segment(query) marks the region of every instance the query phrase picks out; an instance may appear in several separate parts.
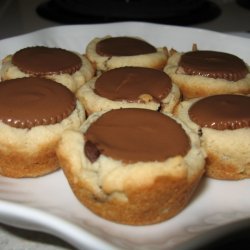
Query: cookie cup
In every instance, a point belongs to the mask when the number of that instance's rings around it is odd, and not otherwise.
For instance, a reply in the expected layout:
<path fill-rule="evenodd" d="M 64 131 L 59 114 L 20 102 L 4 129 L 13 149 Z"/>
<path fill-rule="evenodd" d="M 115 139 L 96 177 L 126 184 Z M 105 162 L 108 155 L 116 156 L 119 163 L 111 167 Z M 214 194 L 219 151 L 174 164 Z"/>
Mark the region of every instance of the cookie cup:
<path fill-rule="evenodd" d="M 59 167 L 58 161 L 55 150 L 58 142 L 62 134 L 68 129 L 79 129 L 85 118 L 85 113 L 78 100 L 75 110 L 66 118 L 59 123 L 48 125 L 41 125 L 30 128 L 32 129 L 14 128 L 0 121 L 0 174 L 4 176 L 16 178 L 27 177 L 35 177 L 44 175 L 52 172 L 58 169 Z"/>
<path fill-rule="evenodd" d="M 173 84 L 170 92 L 160 103 L 152 101 L 152 97 L 146 93 L 141 96 L 141 102 L 132 102 L 125 100 L 118 101 L 114 101 L 104 97 L 97 95 L 94 90 L 95 88 L 95 83 L 97 78 L 95 77 L 82 86 L 76 93 L 77 98 L 78 98 L 84 107 L 88 115 L 93 114 L 91 113 L 102 111 L 106 111 L 111 109 L 128 108 L 141 108 L 155 110 L 159 110 L 163 112 L 172 112 L 174 108 L 180 101 L 181 95 L 179 88 L 174 84 Z"/>
<path fill-rule="evenodd" d="M 61 166 L 68 181 L 75 195 L 80 202 L 96 214 L 108 220 L 119 223 L 133 225 L 144 225 L 158 223 L 170 218 L 179 213 L 188 203 L 199 183 L 204 171 L 204 153 L 200 147 L 199 137 L 183 124 L 183 127 L 190 137 L 191 148 L 184 157 L 180 156 L 172 157 L 162 162 L 138 162 L 131 164 L 127 164 L 123 162 L 101 154 L 95 162 L 91 163 L 84 153 L 84 148 L 85 142 L 83 134 L 93 122 L 99 118 L 104 112 L 98 112 L 91 115 L 84 123 L 81 127 L 80 132 L 74 131 L 66 131 L 63 135 L 57 149 L 57 153 Z"/>
<path fill-rule="evenodd" d="M 40 76 L 43 77 L 53 80 L 65 86 L 73 92 L 74 92 L 87 81 L 91 79 L 94 75 L 95 71 L 92 65 L 88 59 L 83 55 L 78 54 L 80 53 L 72 52 L 79 56 L 82 62 L 82 64 L 81 68 L 72 74 L 66 73 L 59 73 L 47 74 Z M 9 55 L 3 59 L 2 62 L 2 66 L 0 71 L 1 79 L 2 81 L 12 79 L 25 77 L 32 76 L 31 74 L 26 73 L 22 71 L 16 66 L 12 63 L 12 55 Z"/>
<path fill-rule="evenodd" d="M 96 69 L 101 71 L 105 71 L 116 68 L 128 66 L 132 66 L 145 67 L 159 69 L 163 69 L 167 61 L 167 56 L 163 48 L 156 48 L 157 51 L 153 53 L 137 55 L 129 56 L 107 56 L 99 55 L 96 51 L 96 47 L 97 43 L 104 39 L 111 37 L 112 36 L 105 36 L 107 37 L 99 38 L 95 38 L 89 42 L 89 43 L 86 48 L 86 55 L 87 57 L 92 63 Z M 136 37 L 138 39 L 143 40 L 143 39 Z"/>
<path fill-rule="evenodd" d="M 232 129 L 218 130 L 214 129 L 205 127 L 201 127 L 195 123 L 189 118 L 188 111 L 191 106 L 197 101 L 202 98 L 195 98 L 195 99 L 184 101 L 179 104 L 175 110 L 175 115 L 184 122 L 196 133 L 200 135 L 201 145 L 204 149 L 207 155 L 206 166 L 205 164 L 206 175 L 211 178 L 227 180 L 237 180 L 246 178 L 250 178 L 250 157 L 249 153 L 250 143 L 250 128 L 242 128 L 231 130 Z"/>
<path fill-rule="evenodd" d="M 217 78 L 218 79 L 197 75 L 189 75 L 184 72 L 178 65 L 181 57 L 183 53 L 175 52 L 168 60 L 168 64 L 164 67 L 164 71 L 168 74 L 172 80 L 180 89 L 183 95 L 184 99 L 188 99 L 206 96 L 217 94 L 225 94 L 223 93 L 232 94 L 236 93 L 245 94 L 250 94 L 250 73 L 247 74 L 245 78 L 234 82 L 223 79 Z"/>

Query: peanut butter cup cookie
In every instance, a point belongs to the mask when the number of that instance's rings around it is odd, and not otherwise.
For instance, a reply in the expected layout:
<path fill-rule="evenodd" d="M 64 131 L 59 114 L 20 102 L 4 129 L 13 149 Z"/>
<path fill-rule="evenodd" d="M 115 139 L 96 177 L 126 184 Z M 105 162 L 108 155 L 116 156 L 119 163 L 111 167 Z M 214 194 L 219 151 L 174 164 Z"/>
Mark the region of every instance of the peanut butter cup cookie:
<path fill-rule="evenodd" d="M 95 66 L 97 70 L 106 71 L 115 68 L 127 66 L 134 66 L 147 67 L 152 68 L 161 69 L 165 66 L 167 59 L 166 55 L 163 48 L 157 48 L 140 38 L 134 37 L 129 37 L 121 36 L 117 37 L 107 36 L 102 38 L 95 38 L 88 43 L 86 50 L 86 54 L 89 59 Z"/>
<path fill-rule="evenodd" d="M 61 135 L 67 129 L 78 129 L 85 119 L 85 113 L 82 108 L 82 106 L 69 89 L 53 80 L 35 77 L 27 77 L 8 80 L 1 82 L 0 87 L 0 174 L 5 176 L 17 178 L 22 177 L 34 177 L 44 175 L 56 170 L 59 166 L 55 151 L 56 146 Z"/>
<path fill-rule="evenodd" d="M 171 77 L 173 82 L 178 85 L 186 99 L 206 96 L 218 94 L 250 94 L 250 74 L 249 67 L 243 60 L 236 56 L 228 53 L 213 51 L 197 50 L 184 53 L 176 52 L 170 57 L 164 71 Z"/>
<path fill-rule="evenodd" d="M 14 79 L 22 77 L 33 76 L 44 77 L 58 82 L 64 85 L 72 91 L 74 92 L 83 84 L 90 79 L 91 79 L 94 74 L 94 69 L 92 65 L 86 57 L 78 53 L 59 48 L 52 48 L 41 46 L 37 46 L 35 47 L 28 47 L 20 50 L 15 53 L 4 58 L 2 63 L 1 76 L 2 80 Z"/>
<path fill-rule="evenodd" d="M 188 203 L 204 172 L 204 155 L 198 136 L 180 121 L 166 114 L 146 109 L 129 108 L 125 109 L 116 109 L 105 112 L 98 112 L 91 115 L 84 123 L 79 132 L 73 131 L 67 131 L 63 134 L 57 150 L 58 158 L 71 187 L 77 198 L 87 207 L 99 216 L 119 223 L 135 225 L 143 225 L 161 222 L 178 214 Z"/>
<path fill-rule="evenodd" d="M 122 67 L 110 70 L 103 73 L 99 76 L 90 80 L 79 89 L 76 94 L 81 102 L 84 106 L 88 114 L 99 111 L 122 108 L 145 108 L 162 111 L 171 112 L 180 100 L 180 92 L 178 87 L 173 83 L 168 75 L 162 71 L 156 69 L 140 67 Z"/>
<path fill-rule="evenodd" d="M 177 107 L 176 111 L 176 115 L 185 122 L 200 135 L 202 145 L 207 153 L 206 175 L 212 178 L 238 180 L 236 179 L 250 178 L 250 157 L 249 153 L 250 147 L 250 96 L 227 94 L 221 94 L 207 97 L 199 98 L 181 102 Z"/>

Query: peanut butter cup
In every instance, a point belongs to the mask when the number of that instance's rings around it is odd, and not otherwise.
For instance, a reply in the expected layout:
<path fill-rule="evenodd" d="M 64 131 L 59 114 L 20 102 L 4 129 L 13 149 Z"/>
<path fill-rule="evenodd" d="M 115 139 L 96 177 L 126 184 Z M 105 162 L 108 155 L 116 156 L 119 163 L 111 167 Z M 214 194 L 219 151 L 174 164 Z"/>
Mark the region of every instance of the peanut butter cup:
<path fill-rule="evenodd" d="M 81 68 L 82 64 L 81 58 L 77 55 L 69 51 L 59 48 L 51 48 L 40 46 L 34 47 L 29 47 L 22 49 L 18 51 L 14 54 L 12 59 L 12 63 L 25 73 L 30 74 L 34 76 L 39 76 L 65 73 L 72 74 Z"/>
<path fill-rule="evenodd" d="M 31 128 L 35 126 L 53 124 L 58 123 L 70 115 L 76 106 L 76 100 L 74 94 L 64 86 L 51 80 L 37 77 L 28 77 L 26 78 L 21 78 L 3 81 L 0 85 L 0 120 L 5 123 L 13 127 L 20 128 Z"/>
<path fill-rule="evenodd" d="M 143 96 L 147 95 L 154 101 L 159 102 L 168 95 L 171 90 L 172 85 L 171 80 L 168 75 L 163 72 L 159 70 L 147 68 L 139 67 L 120 67 L 122 68 L 113 69 L 104 73 L 96 80 L 94 89 L 95 93 L 101 96 L 115 101 L 120 100 L 125 100 L 131 102 L 144 102 Z"/>
<path fill-rule="evenodd" d="M 128 109 L 122 109 L 112 110 L 105 113 L 89 127 L 84 136 L 86 141 L 90 141 L 92 143 L 87 143 L 87 150 L 85 147 L 85 152 L 88 152 L 87 157 L 90 155 L 94 155 L 95 157 L 89 159 L 92 161 L 96 160 L 99 156 L 97 149 L 100 153 L 115 159 L 128 163 L 156 161 L 164 161 L 171 157 L 179 156 L 184 156 L 190 148 L 190 141 L 184 129 L 173 119 L 159 112 L 143 109 L 130 108 Z"/>
<path fill-rule="evenodd" d="M 143 40 L 130 37 L 112 37 L 101 40 L 97 43 L 96 47 L 96 51 L 99 55 L 106 56 L 132 56 L 137 55 L 154 53 L 157 51 L 155 47 L 144 41 Z"/>
<path fill-rule="evenodd" d="M 243 60 L 234 55 L 222 52 L 212 51 L 200 51 L 192 51 L 182 54 L 179 64 L 179 68 L 181 66 L 185 73 L 191 75 L 199 75 L 208 77 L 213 78 L 219 78 L 231 81 L 237 81 L 244 78 L 249 72 L 247 67 Z"/>
<path fill-rule="evenodd" d="M 232 130 L 246 127 L 250 127 L 250 97 L 241 95 L 223 94 L 225 95 L 220 95 L 210 96 L 199 100 L 192 105 L 189 110 L 189 115 L 191 120 L 202 127 L 206 127 L 221 130 L 229 129 Z"/>

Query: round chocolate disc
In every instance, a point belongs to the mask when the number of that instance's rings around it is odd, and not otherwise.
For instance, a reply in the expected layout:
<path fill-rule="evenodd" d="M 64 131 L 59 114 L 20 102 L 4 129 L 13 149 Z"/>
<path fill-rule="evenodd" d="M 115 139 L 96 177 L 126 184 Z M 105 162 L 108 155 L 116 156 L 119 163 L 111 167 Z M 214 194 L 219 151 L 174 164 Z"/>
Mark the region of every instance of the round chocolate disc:
<path fill-rule="evenodd" d="M 96 51 L 99 55 L 104 56 L 130 56 L 154 53 L 157 51 L 155 47 L 144 41 L 143 40 L 130 37 L 110 37 L 112 38 L 107 38 L 102 40 L 97 43 L 96 47 Z"/>
<path fill-rule="evenodd" d="M 250 126 L 250 97 L 248 96 L 228 94 L 218 95 L 206 97 L 196 102 L 190 107 L 189 112 L 190 119 L 194 122 L 202 127 L 206 127 L 215 129 L 220 130 L 231 129 L 231 130 Z"/>
<path fill-rule="evenodd" d="M 244 78 L 249 72 L 247 67 L 243 60 L 234 55 L 222 52 L 212 51 L 192 51 L 183 54 L 179 62 L 179 66 L 182 67 L 185 73 L 191 75 L 199 75 L 212 78 L 218 78 L 225 79 L 231 81 L 237 81 Z"/>
<path fill-rule="evenodd" d="M 13 55 L 12 60 L 13 65 L 17 66 L 20 70 L 28 74 L 36 76 L 40 76 L 48 74 L 58 74 L 65 73 L 72 74 L 81 68 L 82 64 L 80 57 L 73 53 L 69 51 L 59 48 L 51 48 L 40 46 L 35 47 L 29 47 L 22 49 L 18 51 Z"/>
<path fill-rule="evenodd" d="M 98 158 L 100 154 L 103 154 L 117 160 L 120 160 L 126 163 L 157 161 L 165 161 L 166 159 L 180 155 L 185 156 L 190 148 L 190 139 L 181 125 L 171 118 L 159 112 L 146 109 L 127 108 L 125 109 L 118 109 L 109 111 L 105 113 L 90 125 L 84 136 L 86 141 L 85 153 L 90 160 L 94 161 Z"/>
<path fill-rule="evenodd" d="M 3 81 L 0 85 L 0 120 L 10 126 L 18 128 L 29 128 L 40 125 L 46 125 L 58 123 L 70 115 L 75 108 L 76 104 L 76 100 L 74 94 L 64 86 L 54 81 L 47 79 L 35 77 L 29 77 L 25 78 L 21 78 Z"/>
<path fill-rule="evenodd" d="M 95 93 L 101 96 L 114 101 L 121 100 L 125 100 L 133 102 L 138 101 L 144 102 L 140 97 L 146 94 L 151 97 L 153 101 L 159 102 L 168 95 L 171 90 L 172 86 L 171 79 L 167 74 L 162 71 L 154 69 L 139 67 L 121 67 L 104 72 L 96 81 L 95 86 Z"/>

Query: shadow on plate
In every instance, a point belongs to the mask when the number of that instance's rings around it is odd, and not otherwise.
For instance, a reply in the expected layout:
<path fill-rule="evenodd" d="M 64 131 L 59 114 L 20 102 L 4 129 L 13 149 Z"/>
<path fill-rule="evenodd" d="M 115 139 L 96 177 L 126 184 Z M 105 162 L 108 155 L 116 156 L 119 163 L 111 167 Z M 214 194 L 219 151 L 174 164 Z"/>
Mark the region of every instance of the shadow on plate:
<path fill-rule="evenodd" d="M 224 250 L 222 249 L 231 250 L 250 250 L 250 218 L 246 219 L 224 225 L 211 230 L 206 232 L 199 236 L 194 238 L 178 247 L 178 250 Z"/>
<path fill-rule="evenodd" d="M 10 237 L 10 239 L 16 239 L 8 243 L 6 240 L 6 245 L 1 244 L 2 249 L 14 249 L 13 247 L 14 243 L 15 245 L 19 244 L 18 249 L 33 249 L 33 247 L 29 248 L 29 245 L 34 247 L 35 250 L 39 245 L 39 249 L 43 249 L 45 248 L 59 250 L 76 250 L 72 246 L 60 239 L 49 234 L 44 233 L 36 231 L 27 230 L 25 229 L 15 228 L 11 226 L 8 226 L 4 224 L 0 224 L 0 229 L 2 234 Z M 23 244 L 20 242 L 25 242 L 25 244 L 27 243 L 26 247 L 22 248 L 21 244 Z M 10 246 L 7 244 L 11 244 L 12 246 Z"/>

